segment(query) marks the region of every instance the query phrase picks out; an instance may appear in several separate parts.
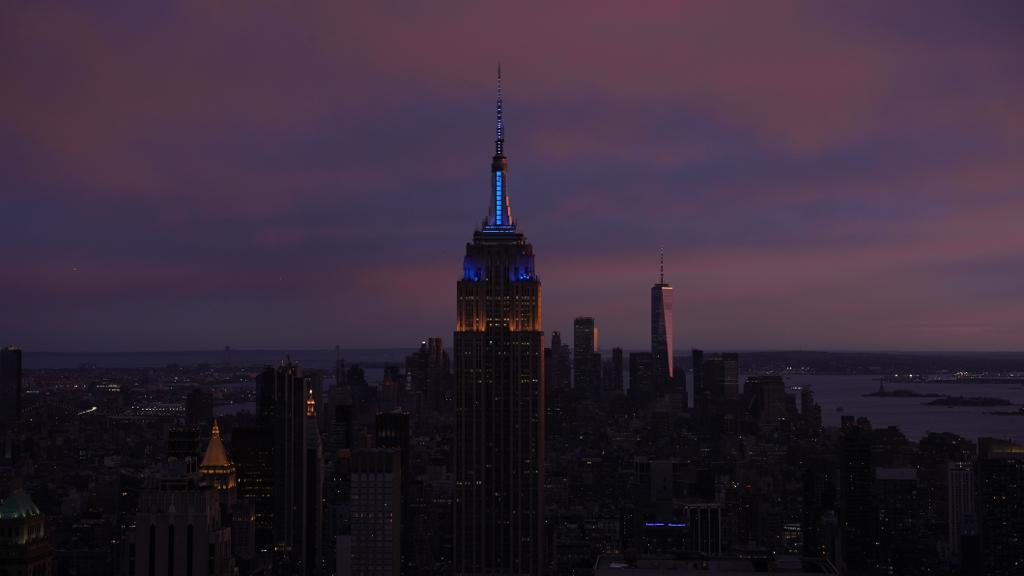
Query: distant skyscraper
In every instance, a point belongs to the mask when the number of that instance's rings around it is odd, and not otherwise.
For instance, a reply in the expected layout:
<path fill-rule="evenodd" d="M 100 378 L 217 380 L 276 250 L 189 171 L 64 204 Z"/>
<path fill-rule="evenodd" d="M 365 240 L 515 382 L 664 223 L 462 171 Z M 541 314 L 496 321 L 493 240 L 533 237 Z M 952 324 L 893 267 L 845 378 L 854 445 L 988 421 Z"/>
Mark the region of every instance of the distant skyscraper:
<path fill-rule="evenodd" d="M 694 389 L 695 407 L 704 432 L 713 435 L 736 433 L 736 418 L 738 394 L 739 361 L 737 353 L 723 353 L 706 356 L 699 350 L 694 350 Z M 696 366 L 700 359 L 700 367 Z"/>
<path fill-rule="evenodd" d="M 275 548 L 298 573 L 303 575 L 319 573 L 322 566 L 322 520 L 323 462 L 316 412 L 316 393 L 312 387 L 312 379 L 304 377 L 298 365 L 288 362 L 276 368 L 268 368 L 261 376 L 261 390 L 273 395 L 271 399 L 265 399 L 272 414 L 274 445 L 273 459 L 274 475 L 274 526 Z"/>
<path fill-rule="evenodd" d="M 1005 576 L 1024 574 L 1024 445 L 992 438 L 980 438 L 977 468 L 977 512 L 981 543 L 981 563 L 984 575 Z"/>
<path fill-rule="evenodd" d="M 607 364 L 607 368 L 605 376 L 605 387 L 608 391 L 622 393 L 624 392 L 624 357 L 622 348 L 617 347 L 612 349 L 611 357 Z"/>
<path fill-rule="evenodd" d="M 707 428 L 709 420 L 710 395 L 710 391 L 704 382 L 703 371 L 703 351 L 699 349 L 694 349 L 691 351 L 692 365 L 693 412 L 699 427 L 703 429 Z"/>
<path fill-rule="evenodd" d="M 306 406 L 304 428 L 305 428 L 303 473 L 302 504 L 301 516 L 302 526 L 302 559 L 300 569 L 304 569 L 305 574 L 320 574 L 323 568 L 323 513 L 324 505 L 323 490 L 324 482 L 323 447 L 318 425 L 317 398 L 314 388 L 307 388 Z"/>
<path fill-rule="evenodd" d="M 0 462 L 13 458 L 13 440 L 11 433 L 21 416 L 22 386 L 22 353 L 20 349 L 12 347 L 0 348 Z"/>
<path fill-rule="evenodd" d="M 671 285 L 664 282 L 664 256 L 662 251 L 659 281 L 651 289 L 651 351 L 656 392 L 660 394 L 670 391 L 673 387 L 674 368 L 673 363 L 673 290 Z"/>
<path fill-rule="evenodd" d="M 545 385 L 548 391 L 568 391 L 571 387 L 571 354 L 569 345 L 562 343 L 560 331 L 552 331 L 551 348 L 545 350 Z"/>
<path fill-rule="evenodd" d="M 629 354 L 629 395 L 634 398 L 645 399 L 649 400 L 653 394 L 653 373 L 652 358 L 650 354 L 645 352 L 641 353 L 634 352 Z"/>
<path fill-rule="evenodd" d="M 745 395 L 749 397 L 751 404 L 749 408 L 750 414 L 755 420 L 755 424 L 763 429 L 777 427 L 780 421 L 786 417 L 786 403 L 785 384 L 781 376 L 776 374 L 748 376 L 745 387 Z"/>
<path fill-rule="evenodd" d="M 805 424 L 810 430 L 816 431 L 822 427 L 822 419 L 821 408 L 815 401 L 813 389 L 809 385 L 802 387 L 800 396 L 801 416 Z"/>
<path fill-rule="evenodd" d="M 456 575 L 481 574 L 539 574 L 543 571 L 544 547 L 544 426 L 543 335 L 541 325 L 541 284 L 535 273 L 533 248 L 516 228 L 510 210 L 507 161 L 503 149 L 502 104 L 499 73 L 496 150 L 492 162 L 490 214 L 467 246 L 462 279 L 457 284 L 457 322 L 454 340 L 456 398 L 454 571 Z"/>
<path fill-rule="evenodd" d="M 596 392 L 599 386 L 600 378 L 599 365 L 596 371 L 594 364 L 594 356 L 598 349 L 598 333 L 594 319 L 590 317 L 578 317 L 574 319 L 573 346 L 573 385 L 577 393 L 592 394 Z"/>
<path fill-rule="evenodd" d="M 438 337 L 433 337 L 421 342 L 420 350 L 409 356 L 406 361 L 406 369 L 410 382 L 412 391 L 422 396 L 424 408 L 438 413 L 450 411 L 450 386 L 451 376 L 448 356 L 443 347 L 442 339 Z"/>

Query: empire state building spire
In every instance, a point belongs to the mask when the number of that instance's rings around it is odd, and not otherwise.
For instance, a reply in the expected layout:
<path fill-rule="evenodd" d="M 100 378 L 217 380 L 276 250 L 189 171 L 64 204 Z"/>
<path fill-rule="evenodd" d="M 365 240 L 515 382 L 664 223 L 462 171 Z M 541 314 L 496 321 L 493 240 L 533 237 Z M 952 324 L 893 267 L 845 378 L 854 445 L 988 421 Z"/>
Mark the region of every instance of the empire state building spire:
<path fill-rule="evenodd" d="M 501 68 L 499 63 L 497 74 L 497 93 L 496 116 L 496 156 L 501 156 L 503 153 L 503 136 L 502 101 Z"/>
<path fill-rule="evenodd" d="M 488 216 L 484 223 L 484 231 L 495 232 L 515 230 L 515 226 L 512 217 L 507 188 L 508 176 L 507 159 L 504 154 L 503 104 L 501 78 L 501 69 L 499 64 L 497 79 L 496 124 L 495 154 L 492 160 L 491 170 L 492 174 L 491 182 L 492 192 Z"/>

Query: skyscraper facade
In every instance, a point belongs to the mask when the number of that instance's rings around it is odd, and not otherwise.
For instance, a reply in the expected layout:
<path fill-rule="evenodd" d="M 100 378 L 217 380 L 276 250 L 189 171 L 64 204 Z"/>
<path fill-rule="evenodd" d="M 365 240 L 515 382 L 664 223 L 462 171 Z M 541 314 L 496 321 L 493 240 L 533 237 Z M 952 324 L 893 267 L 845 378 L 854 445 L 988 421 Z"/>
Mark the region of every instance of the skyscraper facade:
<path fill-rule="evenodd" d="M 612 349 L 611 357 L 606 366 L 604 377 L 604 386 L 607 391 L 618 393 L 624 393 L 624 354 L 621 348 L 616 347 Z"/>
<path fill-rule="evenodd" d="M 297 574 L 318 574 L 322 568 L 322 531 L 323 457 L 318 425 L 315 391 L 313 387 L 313 379 L 304 377 L 298 365 L 288 362 L 276 368 L 268 368 L 261 376 L 261 390 L 271 398 L 261 397 L 263 408 L 272 414 L 274 447 L 273 451 L 274 547 L 285 562 L 295 567 Z"/>
<path fill-rule="evenodd" d="M 374 443 L 376 448 L 388 448 L 398 450 L 401 457 L 402 482 L 401 483 L 400 500 L 402 511 L 401 517 L 407 519 L 412 518 L 409 512 L 410 500 L 409 488 L 411 479 L 410 454 L 410 424 L 409 413 L 401 411 L 394 411 L 376 414 L 375 421 L 375 436 Z M 412 562 L 414 557 L 408 548 L 403 548 L 402 564 L 404 572 L 410 574 L 418 573 L 421 569 Z M 406 521 L 401 524 L 402 540 L 406 542 L 412 542 L 412 536 L 409 532 L 412 523 Z"/>
<path fill-rule="evenodd" d="M 571 353 L 568 345 L 562 343 L 561 334 L 557 331 L 553 331 L 551 338 L 551 347 L 545 350 L 545 385 L 548 391 L 568 391 L 571 387 Z"/>
<path fill-rule="evenodd" d="M 719 353 L 706 356 L 701 350 L 693 349 L 694 407 L 701 431 L 713 437 L 736 432 L 736 414 L 738 394 L 739 361 L 737 353 Z"/>
<path fill-rule="evenodd" d="M 351 481 L 353 499 L 352 518 L 351 552 L 348 559 L 342 562 L 350 566 L 350 571 L 342 573 L 358 576 L 398 576 L 401 572 L 403 545 L 403 518 L 401 501 L 403 478 L 400 450 L 395 448 L 373 448 L 354 451 L 352 460 Z"/>
<path fill-rule="evenodd" d="M 874 470 L 871 460 L 872 445 L 870 431 L 859 425 L 852 424 L 843 427 L 840 439 L 839 487 L 840 491 L 840 520 L 843 533 L 843 561 L 850 574 L 861 574 L 872 573 L 870 562 L 873 545 L 873 529 L 874 517 L 872 493 L 874 476 Z"/>
<path fill-rule="evenodd" d="M 450 402 L 451 396 L 450 385 L 451 379 L 448 354 L 443 347 L 442 339 L 438 337 L 432 337 L 421 342 L 420 350 L 406 358 L 406 369 L 411 390 L 419 395 L 424 409 L 439 413 L 450 412 Z"/>
<path fill-rule="evenodd" d="M 600 380 L 600 361 L 598 360 L 595 367 L 594 357 L 598 349 L 598 334 L 594 317 L 578 317 L 574 319 L 573 342 L 573 385 L 577 393 L 592 394 L 599 388 Z"/>
<path fill-rule="evenodd" d="M 488 217 L 467 246 L 462 278 L 457 285 L 457 319 L 454 342 L 456 400 L 454 573 L 458 574 L 539 574 L 543 572 L 543 506 L 544 421 L 543 336 L 541 324 L 541 284 L 535 272 L 533 249 L 512 219 L 508 190 L 508 168 L 503 146 L 502 102 L 499 70 L 496 149 L 491 163 L 491 199 Z"/>
<path fill-rule="evenodd" d="M 228 521 L 222 517 L 218 491 L 214 486 L 198 482 L 195 475 L 170 474 L 151 481 L 145 490 L 140 494 L 135 523 L 134 543 L 130 545 L 128 562 L 135 567 L 129 570 L 129 574 L 160 576 L 230 576 L 236 572 L 232 552 L 231 529 Z"/>
<path fill-rule="evenodd" d="M 981 557 L 982 573 L 986 575 L 1005 576 L 1024 573 L 1024 445 L 1005 440 L 990 438 L 979 438 L 977 469 L 977 511 L 981 542 Z"/>
<path fill-rule="evenodd" d="M 651 352 L 653 363 L 653 374 L 656 391 L 660 393 L 668 392 L 673 386 L 673 376 L 674 372 L 673 359 L 673 290 L 672 286 L 664 282 L 664 262 L 662 253 L 659 281 L 651 289 Z"/>
<path fill-rule="evenodd" d="M 47 576 L 52 575 L 53 555 L 49 532 L 44 515 L 24 490 L 16 489 L 0 503 L 0 574 L 6 575 Z"/>
<path fill-rule="evenodd" d="M 237 469 L 238 498 L 245 500 L 252 508 L 254 513 L 254 548 L 262 553 L 272 549 L 274 541 L 273 533 L 274 523 L 274 453 L 273 430 L 270 425 L 258 426 L 237 427 L 232 430 L 232 452 Z"/>
<path fill-rule="evenodd" d="M 947 483 L 948 543 L 950 554 L 956 563 L 960 561 L 962 539 L 965 535 L 969 524 L 968 517 L 974 517 L 976 510 L 976 499 L 975 472 L 973 463 L 961 461 L 949 461 L 947 465 L 948 476 Z"/>
<path fill-rule="evenodd" d="M 644 352 L 635 352 L 629 354 L 628 364 L 629 376 L 629 387 L 628 392 L 631 397 L 644 400 L 649 400 L 653 394 L 652 389 L 652 361 L 650 353 Z"/>
<path fill-rule="evenodd" d="M 13 442 L 12 432 L 21 417 L 22 373 L 22 353 L 20 349 L 12 347 L 6 347 L 0 350 L 0 462 L 11 459 L 13 455 Z"/>

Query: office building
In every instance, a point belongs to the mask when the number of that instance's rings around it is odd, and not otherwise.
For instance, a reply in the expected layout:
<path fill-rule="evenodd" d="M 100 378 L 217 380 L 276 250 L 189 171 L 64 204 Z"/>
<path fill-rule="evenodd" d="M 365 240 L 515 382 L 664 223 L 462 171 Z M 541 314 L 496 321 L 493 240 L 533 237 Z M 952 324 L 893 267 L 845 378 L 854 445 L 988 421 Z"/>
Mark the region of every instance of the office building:
<path fill-rule="evenodd" d="M 611 352 L 611 357 L 603 363 L 603 374 L 604 390 L 607 392 L 620 393 L 625 393 L 624 382 L 624 356 L 622 348 L 614 347 Z"/>
<path fill-rule="evenodd" d="M 947 485 L 948 543 L 950 556 L 955 564 L 959 564 L 962 550 L 962 539 L 973 536 L 968 530 L 976 525 L 972 520 L 976 512 L 976 503 L 977 497 L 975 483 L 975 472 L 973 463 L 960 461 L 947 462 Z"/>
<path fill-rule="evenodd" d="M 53 550 L 47 529 L 45 516 L 24 490 L 19 488 L 14 490 L 0 504 L 0 575 L 22 576 L 50 576 L 55 573 L 53 569 Z"/>
<path fill-rule="evenodd" d="M 256 552 L 268 553 L 273 549 L 274 505 L 274 466 L 273 462 L 274 450 L 273 429 L 269 426 L 235 427 L 232 432 L 232 447 L 236 469 L 238 499 L 248 502 L 251 507 L 254 520 L 254 547 Z"/>
<path fill-rule="evenodd" d="M 271 396 L 261 400 L 272 420 L 273 438 L 273 504 L 274 548 L 280 562 L 294 567 L 298 575 L 318 574 L 322 567 L 323 456 L 319 433 L 316 406 L 316 392 L 312 385 L 315 380 L 305 377 L 297 364 L 286 362 L 275 368 L 268 368 L 262 373 L 260 389 Z"/>
<path fill-rule="evenodd" d="M 0 420 L 9 425 L 18 422 L 21 416 L 22 390 L 22 351 L 14 347 L 6 347 L 0 350 L 0 403 Z"/>
<path fill-rule="evenodd" d="M 545 371 L 545 383 L 548 390 L 552 392 L 565 392 L 571 388 L 572 376 L 571 372 L 572 358 L 570 347 L 562 342 L 560 331 L 552 331 L 551 347 L 545 349 L 544 367 Z"/>
<path fill-rule="evenodd" d="M 763 430 L 767 430 L 778 426 L 781 420 L 786 418 L 786 403 L 785 384 L 781 376 L 774 374 L 751 376 L 747 377 L 745 388 L 745 393 L 748 403 L 748 414 L 756 426 Z"/>
<path fill-rule="evenodd" d="M 594 358 L 599 348 L 598 333 L 594 319 L 590 317 L 578 317 L 574 319 L 573 346 L 573 386 L 577 393 L 584 395 L 592 395 L 598 391 L 600 380 L 600 362 L 598 361 L 596 369 Z"/>
<path fill-rule="evenodd" d="M 822 425 L 822 417 L 821 408 L 815 401 L 814 393 L 812 387 L 808 385 L 802 388 L 800 392 L 800 414 L 805 426 L 811 431 L 817 431 L 821 429 Z"/>
<path fill-rule="evenodd" d="M 650 353 L 644 352 L 641 353 L 635 352 L 629 354 L 629 385 L 628 390 L 629 396 L 644 400 L 649 400 L 653 395 L 653 361 Z"/>
<path fill-rule="evenodd" d="M 351 530 L 350 545 L 339 546 L 339 554 L 348 553 L 348 567 L 352 576 L 396 576 L 401 573 L 403 546 L 402 484 L 403 476 L 401 450 L 393 448 L 358 449 L 352 453 L 351 472 Z"/>
<path fill-rule="evenodd" d="M 408 519 L 412 516 L 409 511 L 410 498 L 409 485 L 411 480 L 410 457 L 410 441 L 409 414 L 401 411 L 378 413 L 375 418 L 375 448 L 390 448 L 398 450 L 401 457 L 401 483 L 400 500 L 402 508 L 402 519 Z M 413 555 L 409 554 L 410 550 L 404 550 L 402 561 L 405 573 L 417 573 L 419 567 L 412 564 Z M 406 522 L 399 525 L 402 531 L 403 541 L 411 542 L 412 538 L 409 532 L 410 524 Z"/>
<path fill-rule="evenodd" d="M 224 523 L 230 522 L 232 550 L 237 562 L 251 562 L 255 556 L 256 547 L 255 536 L 255 503 L 251 500 L 238 498 L 237 468 L 228 455 L 222 440 L 218 423 L 214 421 L 209 442 L 199 465 L 199 472 L 205 483 L 217 489 L 221 506 L 221 516 Z"/>
<path fill-rule="evenodd" d="M 731 434 L 737 431 L 739 361 L 737 353 L 720 353 L 706 356 L 702 350 L 692 350 L 694 412 L 701 435 L 717 438 L 724 434 Z"/>
<path fill-rule="evenodd" d="M 6 347 L 0 350 L 0 463 L 9 462 L 15 457 L 14 443 L 14 430 L 21 418 L 22 390 L 22 351 L 14 347 Z"/>
<path fill-rule="evenodd" d="M 128 563 L 135 567 L 129 573 L 148 576 L 232 576 L 235 570 L 233 559 L 230 524 L 222 517 L 219 492 L 214 486 L 200 483 L 193 474 L 167 474 L 155 479 L 140 493 L 135 523 L 134 539 L 129 542 Z"/>
<path fill-rule="evenodd" d="M 982 571 L 986 576 L 1010 576 L 1024 573 L 1024 445 L 993 438 L 979 438 L 978 443 L 979 448 L 977 465 L 977 507 L 978 525 L 981 547 L 980 555 Z"/>
<path fill-rule="evenodd" d="M 421 342 L 420 349 L 406 359 L 406 370 L 412 391 L 419 394 L 423 400 L 423 408 L 439 413 L 444 413 L 450 411 L 451 389 L 451 375 L 449 358 L 440 337 L 432 337 Z"/>
<path fill-rule="evenodd" d="M 863 426 L 852 424 L 841 429 L 840 447 L 841 453 L 839 482 L 840 492 L 840 519 L 842 531 L 842 561 L 851 573 L 856 574 L 869 572 L 874 545 L 874 501 L 873 494 L 874 468 L 871 461 L 872 443 L 869 429 Z"/>
<path fill-rule="evenodd" d="M 873 493 L 877 509 L 874 528 L 875 536 L 872 554 L 874 571 L 880 574 L 914 574 L 922 562 L 925 552 L 920 539 L 924 520 L 921 513 L 919 486 L 916 468 L 904 468 L 880 467 L 875 470 Z"/>
<path fill-rule="evenodd" d="M 491 195 L 489 215 L 466 248 L 463 275 L 457 286 L 457 319 L 454 344 L 456 394 L 454 574 L 541 574 L 544 560 L 544 388 L 541 284 L 535 270 L 533 249 L 512 218 L 509 197 L 507 159 L 503 150 L 504 145 L 499 73 L 496 150 L 491 165 Z"/>

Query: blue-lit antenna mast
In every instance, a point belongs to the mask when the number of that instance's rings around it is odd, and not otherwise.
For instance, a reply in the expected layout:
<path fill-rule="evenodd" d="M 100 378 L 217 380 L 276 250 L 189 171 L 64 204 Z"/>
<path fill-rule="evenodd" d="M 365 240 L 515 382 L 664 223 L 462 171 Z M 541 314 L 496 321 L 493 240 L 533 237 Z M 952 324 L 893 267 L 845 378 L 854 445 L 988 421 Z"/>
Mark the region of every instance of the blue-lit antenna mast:
<path fill-rule="evenodd" d="M 496 155 L 503 155 L 503 131 L 502 108 L 502 96 L 501 73 L 501 67 L 499 63 L 497 74 L 497 92 L 496 115 Z"/>

